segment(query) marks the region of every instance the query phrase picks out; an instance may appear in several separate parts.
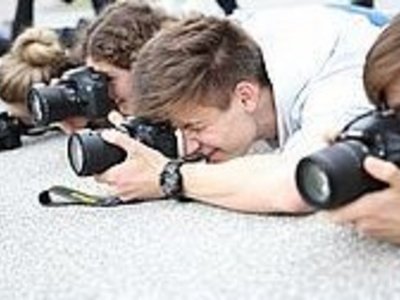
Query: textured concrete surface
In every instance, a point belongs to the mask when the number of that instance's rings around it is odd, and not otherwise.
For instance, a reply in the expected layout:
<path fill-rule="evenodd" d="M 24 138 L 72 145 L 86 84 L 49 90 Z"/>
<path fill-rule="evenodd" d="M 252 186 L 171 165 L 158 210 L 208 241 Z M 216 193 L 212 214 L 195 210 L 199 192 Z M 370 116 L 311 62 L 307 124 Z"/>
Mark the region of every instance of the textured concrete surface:
<path fill-rule="evenodd" d="M 322 216 L 292 217 L 241 214 L 195 203 L 183 204 L 170 200 L 107 208 L 79 207 L 42 207 L 36 197 L 41 190 L 55 184 L 61 184 L 99 193 L 99 189 L 90 179 L 80 180 L 74 176 L 66 161 L 65 136 L 51 134 L 40 138 L 24 139 L 24 146 L 18 150 L 0 152 L 0 299 L 386 299 L 400 299 L 400 283 L 398 276 L 400 267 L 399 248 L 363 238 L 349 229 L 330 224 Z"/>
<path fill-rule="evenodd" d="M 346 228 L 331 224 L 321 216 L 293 217 L 240 214 L 196 203 L 182 204 L 172 201 L 161 201 L 109 208 L 79 207 L 75 206 L 52 208 L 40 206 L 37 199 L 38 192 L 55 184 L 61 184 L 100 194 L 101 190 L 91 179 L 81 180 L 74 176 L 66 161 L 65 137 L 58 134 L 49 134 L 42 137 L 24 139 L 24 147 L 12 151 L 0 152 L 0 299 L 214 299 L 400 299 L 399 260 L 400 248 L 367 239 Z"/>

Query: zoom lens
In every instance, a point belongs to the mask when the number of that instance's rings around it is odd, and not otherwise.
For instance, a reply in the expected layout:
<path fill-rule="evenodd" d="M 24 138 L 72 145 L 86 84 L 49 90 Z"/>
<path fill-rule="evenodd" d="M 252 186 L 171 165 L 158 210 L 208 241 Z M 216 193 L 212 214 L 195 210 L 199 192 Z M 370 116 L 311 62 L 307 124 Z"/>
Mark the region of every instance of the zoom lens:
<path fill-rule="evenodd" d="M 98 131 L 84 130 L 70 136 L 68 140 L 68 144 L 67 148 L 69 161 L 72 168 L 78 176 L 86 176 L 101 173 L 112 166 L 123 161 L 126 156 L 126 152 L 121 148 L 106 142 L 101 137 Z"/>

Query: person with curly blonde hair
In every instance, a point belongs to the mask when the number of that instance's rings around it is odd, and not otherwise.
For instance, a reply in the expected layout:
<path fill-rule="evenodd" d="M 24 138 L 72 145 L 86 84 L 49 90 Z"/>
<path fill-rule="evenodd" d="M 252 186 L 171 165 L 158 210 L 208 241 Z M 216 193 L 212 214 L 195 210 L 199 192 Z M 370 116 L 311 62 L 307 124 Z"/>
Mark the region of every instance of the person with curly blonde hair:
<path fill-rule="evenodd" d="M 14 42 L 9 52 L 1 58 L 0 67 L 0 97 L 6 103 L 11 114 L 19 118 L 26 123 L 31 123 L 30 115 L 27 108 L 27 95 L 30 88 L 33 83 L 40 82 L 50 83 L 51 78 L 58 77 L 68 64 L 68 58 L 65 50 L 60 43 L 55 32 L 48 29 L 31 27 L 18 36 Z"/>

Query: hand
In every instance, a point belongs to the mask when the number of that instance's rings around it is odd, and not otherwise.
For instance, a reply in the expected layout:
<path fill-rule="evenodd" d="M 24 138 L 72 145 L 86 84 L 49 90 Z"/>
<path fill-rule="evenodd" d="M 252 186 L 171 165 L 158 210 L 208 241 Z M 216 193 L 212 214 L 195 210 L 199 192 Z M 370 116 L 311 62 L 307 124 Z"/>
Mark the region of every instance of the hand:
<path fill-rule="evenodd" d="M 163 196 L 162 190 L 159 185 L 159 177 L 168 159 L 159 152 L 135 140 L 127 135 L 114 130 L 106 130 L 102 133 L 102 137 L 108 142 L 116 145 L 126 150 L 127 154 L 126 160 L 120 164 L 114 166 L 94 178 L 99 182 L 106 184 L 113 195 L 117 196 L 122 200 L 127 201 L 133 199 L 144 199 L 159 198 Z"/>
<path fill-rule="evenodd" d="M 57 123 L 57 125 L 63 132 L 67 134 L 71 134 L 77 131 L 77 130 L 85 128 L 86 124 L 87 126 L 88 120 L 84 117 L 69 117 L 62 121 Z"/>
<path fill-rule="evenodd" d="M 358 231 L 368 236 L 400 245 L 400 169 L 393 164 L 373 157 L 369 157 L 364 161 L 364 166 L 367 172 L 371 174 L 373 177 L 389 184 L 389 187 L 383 190 L 369 193 L 362 196 L 354 202 L 344 207 L 338 209 L 327 215 L 334 221 L 340 223 L 352 223 Z"/>
<path fill-rule="evenodd" d="M 108 121 L 115 126 L 119 126 L 120 125 L 124 122 L 125 118 L 124 117 L 121 113 L 116 110 L 112 110 L 107 116 Z"/>

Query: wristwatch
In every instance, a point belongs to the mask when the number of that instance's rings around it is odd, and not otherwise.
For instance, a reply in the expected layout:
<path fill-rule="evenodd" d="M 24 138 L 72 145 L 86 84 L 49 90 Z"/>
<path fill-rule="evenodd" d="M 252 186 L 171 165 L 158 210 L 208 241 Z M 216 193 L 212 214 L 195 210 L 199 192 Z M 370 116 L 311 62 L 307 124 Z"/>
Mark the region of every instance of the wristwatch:
<path fill-rule="evenodd" d="M 166 198 L 175 198 L 178 200 L 183 200 L 183 178 L 180 169 L 183 164 L 185 160 L 177 158 L 179 159 L 173 159 L 167 162 L 162 171 L 160 175 L 160 186 Z"/>

